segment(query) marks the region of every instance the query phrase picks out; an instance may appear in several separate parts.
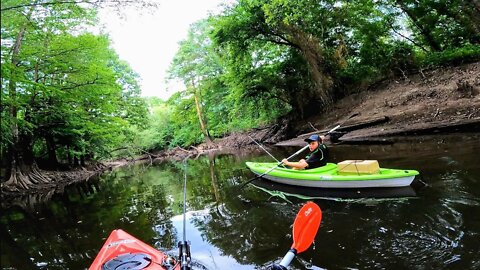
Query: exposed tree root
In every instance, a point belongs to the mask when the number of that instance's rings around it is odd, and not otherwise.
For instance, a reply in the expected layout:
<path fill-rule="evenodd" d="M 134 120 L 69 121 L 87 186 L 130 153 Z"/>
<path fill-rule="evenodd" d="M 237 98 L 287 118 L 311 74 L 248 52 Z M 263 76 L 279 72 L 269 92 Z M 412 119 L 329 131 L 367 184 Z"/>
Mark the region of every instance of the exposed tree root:
<path fill-rule="evenodd" d="M 41 185 L 44 187 L 50 186 L 54 186 L 55 180 L 38 168 L 38 167 L 35 163 L 30 166 L 13 166 L 9 180 L 1 184 L 1 188 L 10 191 L 19 191 L 34 188 L 39 185 Z"/>
<path fill-rule="evenodd" d="M 42 170 L 35 164 L 29 166 L 23 166 L 23 169 L 16 165 L 12 170 L 9 180 L 1 184 L 1 191 L 4 192 L 24 194 L 37 192 L 42 193 L 46 191 L 55 190 L 71 183 L 87 180 L 91 177 L 111 168 L 102 164 L 97 164 L 88 169 L 83 167 L 73 171 L 48 171 Z"/>

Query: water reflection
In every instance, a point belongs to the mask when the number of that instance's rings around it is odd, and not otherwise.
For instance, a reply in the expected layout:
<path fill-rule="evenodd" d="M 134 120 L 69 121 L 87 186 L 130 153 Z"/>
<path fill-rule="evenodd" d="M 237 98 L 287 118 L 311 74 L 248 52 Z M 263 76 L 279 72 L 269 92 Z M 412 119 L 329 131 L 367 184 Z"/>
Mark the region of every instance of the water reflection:
<path fill-rule="evenodd" d="M 276 183 L 263 179 L 257 179 L 252 182 L 253 186 L 267 193 L 271 196 L 275 196 L 287 199 L 289 197 L 295 197 L 306 200 L 311 199 L 342 200 L 355 199 L 353 200 L 375 198 L 381 199 L 412 198 L 416 197 L 416 191 L 412 186 L 402 187 L 380 188 L 370 188 L 348 189 L 326 188 L 314 188 L 295 186 Z"/>
<path fill-rule="evenodd" d="M 265 181 L 253 183 L 261 189 L 250 186 L 240 190 L 239 186 L 254 175 L 244 165 L 245 161 L 271 161 L 269 156 L 240 151 L 236 154 L 211 155 L 188 160 L 187 177 L 187 239 L 191 242 L 192 254 L 197 269 L 262 269 L 274 262 L 278 262 L 291 245 L 291 226 L 297 211 L 306 199 L 315 200 L 323 210 L 323 220 L 313 248 L 301 254 L 293 264 L 291 269 L 304 269 L 310 263 L 313 269 L 480 269 L 480 259 L 477 242 L 480 236 L 480 195 L 479 136 L 445 136 L 438 140 L 429 139 L 399 142 L 392 145 L 344 146 L 331 146 L 332 161 L 336 162 L 347 159 L 378 159 L 383 167 L 418 169 L 428 186 L 421 188 L 349 191 L 298 189 Z M 113 228 L 120 228 L 149 244 L 173 255 L 177 254 L 176 244 L 182 234 L 183 184 L 184 165 L 180 162 L 164 162 L 151 166 L 147 164 L 132 166 L 113 171 L 97 179 L 65 188 L 64 193 L 50 193 L 15 200 L 7 204 L 2 203 L 0 222 L 1 268 L 6 269 L 87 269 Z M 288 148 L 273 148 L 271 152 L 279 158 L 293 152 Z"/>

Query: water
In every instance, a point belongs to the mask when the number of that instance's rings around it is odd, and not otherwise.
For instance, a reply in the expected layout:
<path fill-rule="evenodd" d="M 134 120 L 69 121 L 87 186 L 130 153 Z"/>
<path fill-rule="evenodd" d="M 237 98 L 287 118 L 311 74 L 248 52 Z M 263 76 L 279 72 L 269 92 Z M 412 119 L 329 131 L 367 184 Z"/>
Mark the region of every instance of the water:
<path fill-rule="evenodd" d="M 348 159 L 378 159 L 382 167 L 413 169 L 419 170 L 421 175 L 411 188 L 397 192 L 381 193 L 361 190 L 344 193 L 328 193 L 309 190 L 300 195 L 290 190 L 282 192 L 250 186 L 240 190 L 239 185 L 253 176 L 244 165 L 245 160 L 271 161 L 269 156 L 261 152 L 255 153 L 238 152 L 189 160 L 187 172 L 188 207 L 187 238 L 190 242 L 195 269 L 264 269 L 273 262 L 279 262 L 292 244 L 292 224 L 297 212 L 305 201 L 313 198 L 323 211 L 322 223 L 313 246 L 294 260 L 290 269 L 480 269 L 480 251 L 478 243 L 480 231 L 480 134 L 455 134 L 410 138 L 398 138 L 393 145 L 345 146 L 330 146 L 331 160 L 336 162 Z M 69 187 L 62 193 L 23 198 L 10 202 L 2 202 L 3 207 L 0 219 L 1 269 L 87 269 L 105 240 L 113 229 L 120 228 L 153 246 L 175 256 L 178 252 L 176 246 L 182 235 L 183 164 L 178 162 L 165 162 L 151 166 L 144 164 L 122 168 L 85 183 Z M 293 153 L 297 148 L 276 148 L 270 149 L 279 159 Z"/>

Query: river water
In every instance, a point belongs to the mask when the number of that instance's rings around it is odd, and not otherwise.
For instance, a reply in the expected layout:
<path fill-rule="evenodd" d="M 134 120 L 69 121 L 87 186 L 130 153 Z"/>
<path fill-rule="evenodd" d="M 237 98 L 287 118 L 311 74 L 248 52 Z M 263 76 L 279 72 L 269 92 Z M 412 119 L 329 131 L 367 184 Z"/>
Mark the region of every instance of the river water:
<path fill-rule="evenodd" d="M 382 167 L 416 169 L 420 174 L 410 188 L 394 190 L 356 190 L 345 192 L 332 192 L 307 189 L 286 190 L 261 181 L 240 190 L 239 186 L 254 175 L 245 167 L 245 161 L 272 161 L 264 152 L 245 152 L 241 150 L 234 154 L 219 154 L 190 159 L 186 165 L 180 162 L 163 162 L 159 164 L 142 164 L 118 169 L 84 183 L 70 186 L 62 193 L 23 198 L 2 209 L 0 223 L 2 269 L 87 269 L 112 230 L 120 228 L 149 244 L 172 255 L 177 255 L 177 243 L 183 236 L 183 184 L 185 170 L 187 181 L 187 238 L 190 242 L 195 269 L 265 269 L 272 263 L 279 262 L 292 244 L 292 225 L 298 210 L 308 200 L 314 200 L 323 210 L 323 218 L 313 246 L 292 261 L 291 269 L 480 269 L 480 134 L 461 134 L 397 138 L 391 145 L 330 145 L 331 161 L 336 162 L 348 159 L 377 159 Z M 269 148 L 278 159 L 296 151 L 296 148 Z"/>

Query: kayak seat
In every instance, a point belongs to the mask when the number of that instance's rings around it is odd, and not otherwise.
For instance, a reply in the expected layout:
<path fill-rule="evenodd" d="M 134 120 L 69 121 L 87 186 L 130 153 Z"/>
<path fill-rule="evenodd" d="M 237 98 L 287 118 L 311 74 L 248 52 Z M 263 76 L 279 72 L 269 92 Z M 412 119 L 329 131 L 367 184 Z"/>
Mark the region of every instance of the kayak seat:
<path fill-rule="evenodd" d="M 117 256 L 104 263 L 101 270 L 139 270 L 144 269 L 150 265 L 152 261 L 150 255 L 143 253 L 125 253 Z"/>

